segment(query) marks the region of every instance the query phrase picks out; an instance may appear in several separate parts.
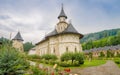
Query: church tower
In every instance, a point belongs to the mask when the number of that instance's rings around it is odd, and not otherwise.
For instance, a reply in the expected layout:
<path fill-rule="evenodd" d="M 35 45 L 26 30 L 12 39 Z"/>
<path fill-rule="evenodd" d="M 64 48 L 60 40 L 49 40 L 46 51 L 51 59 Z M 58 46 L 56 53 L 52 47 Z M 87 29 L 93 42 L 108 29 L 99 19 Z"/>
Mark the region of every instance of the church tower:
<path fill-rule="evenodd" d="M 21 52 L 23 52 L 24 51 L 23 46 L 23 37 L 22 39 L 21 35 L 19 31 L 16 36 L 12 39 L 13 43 L 13 45 L 12 43 L 13 47 L 17 49 Z"/>
<path fill-rule="evenodd" d="M 67 17 L 65 13 L 63 7 L 63 3 L 62 6 L 61 11 L 58 17 L 59 21 L 57 24 L 56 29 L 58 33 L 60 33 L 64 31 L 68 26 L 68 23 L 66 21 Z"/>

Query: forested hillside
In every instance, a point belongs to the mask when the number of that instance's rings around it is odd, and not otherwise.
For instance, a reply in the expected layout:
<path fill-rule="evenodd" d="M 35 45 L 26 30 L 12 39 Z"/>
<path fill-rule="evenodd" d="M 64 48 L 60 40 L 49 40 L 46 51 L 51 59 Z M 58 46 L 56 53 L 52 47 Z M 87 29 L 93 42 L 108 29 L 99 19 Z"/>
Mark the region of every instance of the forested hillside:
<path fill-rule="evenodd" d="M 81 40 L 82 42 L 82 46 L 83 50 L 88 50 L 94 48 L 102 47 L 107 46 L 116 45 L 120 44 L 120 28 L 118 29 L 106 30 L 99 32 L 85 35 L 83 39 Z"/>
<path fill-rule="evenodd" d="M 120 30 L 120 28 L 116 29 L 106 30 L 100 32 L 92 33 L 84 35 L 85 36 L 81 39 L 81 43 L 87 42 L 90 41 L 98 40 L 104 38 L 111 36 L 113 36 L 117 35 L 117 34 Z"/>

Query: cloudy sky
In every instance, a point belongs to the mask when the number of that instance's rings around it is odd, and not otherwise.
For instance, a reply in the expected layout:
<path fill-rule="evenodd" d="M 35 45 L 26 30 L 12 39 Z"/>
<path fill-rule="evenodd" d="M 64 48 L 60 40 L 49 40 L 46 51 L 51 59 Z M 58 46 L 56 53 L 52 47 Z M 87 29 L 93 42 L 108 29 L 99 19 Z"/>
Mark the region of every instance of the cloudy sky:
<path fill-rule="evenodd" d="M 20 31 L 22 36 L 23 37 L 25 42 L 30 41 L 34 43 L 36 43 L 42 39 L 45 35 L 46 34 L 53 30 L 58 20 L 57 18 L 60 12 L 61 8 L 61 3 L 63 3 L 65 12 L 68 17 L 67 21 L 72 20 L 72 23 L 74 26 L 80 33 L 85 34 L 93 32 L 97 32 L 103 30 L 118 28 L 120 28 L 120 0 L 0 0 L 0 37 L 2 36 L 8 38 L 9 38 L 11 32 L 12 34 L 12 38 L 15 36 L 18 31 Z"/>

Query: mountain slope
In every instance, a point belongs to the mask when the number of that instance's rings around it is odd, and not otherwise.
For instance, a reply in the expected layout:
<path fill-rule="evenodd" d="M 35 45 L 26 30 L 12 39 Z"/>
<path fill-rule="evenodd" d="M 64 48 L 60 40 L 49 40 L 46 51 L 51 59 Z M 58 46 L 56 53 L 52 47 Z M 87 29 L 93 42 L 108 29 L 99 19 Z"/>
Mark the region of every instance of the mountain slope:
<path fill-rule="evenodd" d="M 118 29 L 114 29 L 106 30 L 94 33 L 86 34 L 84 36 L 81 40 L 81 43 L 84 43 L 85 42 L 98 40 L 106 37 L 113 36 L 117 35 L 117 34 L 120 30 L 120 28 L 116 28 Z"/>
<path fill-rule="evenodd" d="M 116 29 L 106 30 L 100 32 L 88 34 L 86 35 L 85 36 L 81 41 L 82 41 L 82 46 L 83 50 L 89 50 L 93 48 L 97 48 L 106 46 L 110 46 L 119 45 L 120 43 L 120 28 Z"/>

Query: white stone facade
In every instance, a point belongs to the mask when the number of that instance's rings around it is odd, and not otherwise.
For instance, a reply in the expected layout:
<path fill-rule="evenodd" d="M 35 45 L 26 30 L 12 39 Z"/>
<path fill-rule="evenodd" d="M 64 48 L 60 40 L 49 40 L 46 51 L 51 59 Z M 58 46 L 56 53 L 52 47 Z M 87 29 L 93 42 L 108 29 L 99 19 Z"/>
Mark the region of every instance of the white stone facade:
<path fill-rule="evenodd" d="M 67 51 L 72 52 L 82 52 L 82 48 L 80 42 L 79 35 L 75 34 L 61 34 L 61 35 L 49 37 L 48 39 L 40 43 L 36 46 L 36 51 L 38 52 L 35 52 L 39 55 L 50 54 L 54 54 L 58 56 L 60 56 L 65 52 L 69 52 Z"/>

